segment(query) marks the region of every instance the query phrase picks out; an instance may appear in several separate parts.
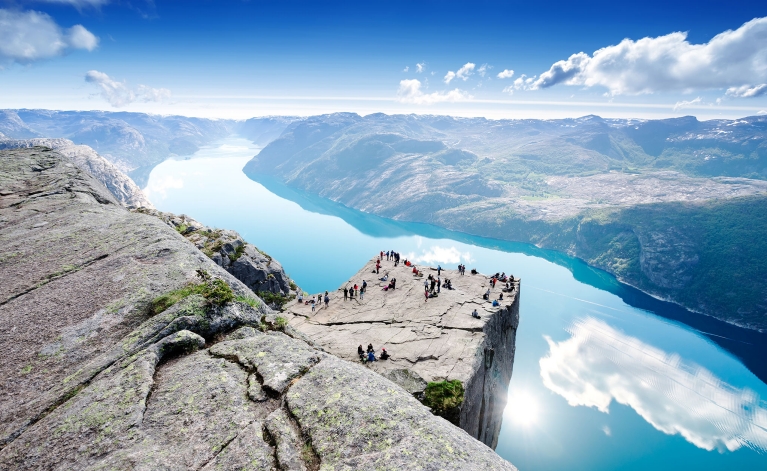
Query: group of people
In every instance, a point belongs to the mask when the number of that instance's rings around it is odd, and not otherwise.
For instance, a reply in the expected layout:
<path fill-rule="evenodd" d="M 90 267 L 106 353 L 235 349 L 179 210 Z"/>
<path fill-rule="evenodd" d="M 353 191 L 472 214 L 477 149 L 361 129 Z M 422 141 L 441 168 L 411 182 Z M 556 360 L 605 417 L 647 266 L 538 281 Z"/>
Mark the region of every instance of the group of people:
<path fill-rule="evenodd" d="M 363 363 L 378 361 L 375 355 L 375 350 L 371 343 L 367 347 L 366 352 L 360 344 L 358 347 L 358 355 L 360 359 Z M 386 349 L 382 347 L 382 352 L 380 356 L 380 360 L 387 360 L 390 356 Z"/>
<path fill-rule="evenodd" d="M 361 286 L 355 283 L 352 287 L 346 286 L 344 288 L 344 301 L 345 301 L 359 297 L 360 300 L 363 300 L 367 287 L 367 283 L 364 279 Z"/>
<path fill-rule="evenodd" d="M 424 287 L 425 303 L 430 298 L 437 297 L 440 292 L 441 285 L 441 281 L 439 276 L 435 278 L 430 273 L 424 281 Z"/>
<path fill-rule="evenodd" d="M 459 275 L 465 275 L 465 269 L 466 269 L 465 265 L 459 263 L 458 268 Z"/>
<path fill-rule="evenodd" d="M 400 261 L 400 255 L 399 253 L 392 250 L 384 252 L 382 250 L 380 253 L 380 260 L 384 260 L 383 259 L 385 255 L 387 261 L 394 261 L 394 266 L 397 267 Z"/>
<path fill-rule="evenodd" d="M 329 305 L 330 298 L 329 296 L 329 292 L 325 290 L 324 297 L 321 295 L 313 295 L 311 299 L 304 300 L 302 292 L 299 292 L 298 302 L 301 303 L 302 301 L 304 305 L 311 305 L 312 312 L 314 312 L 317 306 L 324 302 L 326 309 Z"/>

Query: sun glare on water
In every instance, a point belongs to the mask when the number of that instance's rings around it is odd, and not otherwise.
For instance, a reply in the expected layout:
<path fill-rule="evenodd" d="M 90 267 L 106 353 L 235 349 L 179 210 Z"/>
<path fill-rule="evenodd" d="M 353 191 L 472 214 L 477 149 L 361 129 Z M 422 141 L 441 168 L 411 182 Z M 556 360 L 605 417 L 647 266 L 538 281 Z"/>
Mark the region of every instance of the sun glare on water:
<path fill-rule="evenodd" d="M 536 423 L 539 417 L 539 407 L 537 399 L 529 393 L 524 391 L 514 392 L 509 396 L 504 418 L 522 426 L 530 426 Z"/>

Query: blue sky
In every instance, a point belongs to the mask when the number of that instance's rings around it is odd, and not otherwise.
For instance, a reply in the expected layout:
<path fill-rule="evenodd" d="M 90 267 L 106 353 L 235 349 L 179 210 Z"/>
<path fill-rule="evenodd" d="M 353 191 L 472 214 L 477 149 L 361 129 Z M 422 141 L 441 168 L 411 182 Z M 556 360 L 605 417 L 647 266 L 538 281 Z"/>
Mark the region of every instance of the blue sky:
<path fill-rule="evenodd" d="M 767 108 L 767 2 L 587 2 L 435 2 L 363 1 L 359 2 L 96 0 L 0 0 L 0 108 L 101 109 L 234 118 L 279 114 L 310 115 L 336 111 L 445 114 L 499 118 L 551 118 L 595 114 L 612 117 L 667 117 L 693 114 L 702 119 L 755 115 Z"/>

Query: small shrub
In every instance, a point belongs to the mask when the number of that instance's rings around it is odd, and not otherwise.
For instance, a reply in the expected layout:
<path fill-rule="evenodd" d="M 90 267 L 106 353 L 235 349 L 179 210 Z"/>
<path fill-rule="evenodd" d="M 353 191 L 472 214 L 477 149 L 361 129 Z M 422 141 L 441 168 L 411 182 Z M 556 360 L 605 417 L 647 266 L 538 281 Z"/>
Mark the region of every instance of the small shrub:
<path fill-rule="evenodd" d="M 184 224 L 182 224 L 180 225 L 175 227 L 176 231 L 180 233 L 180 234 L 184 234 L 187 229 L 188 229 L 188 225 Z"/>
<path fill-rule="evenodd" d="M 240 302 L 246 304 L 255 309 L 259 308 L 261 304 L 258 300 L 251 297 L 245 296 L 236 296 L 234 301 Z"/>
<path fill-rule="evenodd" d="M 285 296 L 281 294 L 277 293 L 273 293 L 268 291 L 259 291 L 257 294 L 263 301 L 270 305 L 276 306 L 281 310 L 290 300 L 295 298 L 295 295 Z"/>
<path fill-rule="evenodd" d="M 297 291 L 298 287 L 294 281 L 292 280 L 290 280 L 289 285 L 290 289 L 294 291 Z"/>
<path fill-rule="evenodd" d="M 234 254 L 229 255 L 230 261 L 233 262 L 237 260 L 237 259 L 241 257 L 245 250 L 245 244 L 237 246 L 237 247 Z"/>
<path fill-rule="evenodd" d="M 424 398 L 423 402 L 426 406 L 430 407 L 435 414 L 441 416 L 454 423 L 458 420 L 458 407 L 464 402 L 464 387 L 460 380 L 450 380 L 452 381 L 432 382 L 428 383 L 424 393 Z"/>
<path fill-rule="evenodd" d="M 286 318 L 279 316 L 277 317 L 276 318 L 276 325 L 279 330 L 284 330 L 284 329 L 287 324 L 288 323 Z"/>
<path fill-rule="evenodd" d="M 153 316 L 163 312 L 186 297 L 196 294 L 203 296 L 205 298 L 208 305 L 220 306 L 232 301 L 235 299 L 234 294 L 229 286 L 221 279 L 202 278 L 206 281 L 198 284 L 189 284 L 183 287 L 160 296 L 154 299 L 150 305 L 150 311 Z"/>

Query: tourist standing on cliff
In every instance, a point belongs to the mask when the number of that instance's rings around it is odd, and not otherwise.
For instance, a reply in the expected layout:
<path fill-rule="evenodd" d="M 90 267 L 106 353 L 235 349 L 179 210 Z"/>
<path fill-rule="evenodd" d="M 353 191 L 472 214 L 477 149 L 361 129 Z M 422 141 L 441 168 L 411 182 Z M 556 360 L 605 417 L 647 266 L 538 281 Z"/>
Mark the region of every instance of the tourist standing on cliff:
<path fill-rule="evenodd" d="M 428 290 L 428 289 L 425 285 L 424 295 L 425 293 L 425 302 L 429 301 L 428 300 L 429 295 Z"/>
<path fill-rule="evenodd" d="M 325 308 L 327 309 L 329 304 L 329 300 L 330 300 L 328 292 L 326 290 L 326 293 L 324 297 Z"/>
<path fill-rule="evenodd" d="M 437 282 L 437 292 L 440 293 L 441 291 L 441 280 L 439 276 L 438 275 Z"/>
<path fill-rule="evenodd" d="M 344 290 L 344 301 L 347 301 L 348 299 L 348 294 L 349 290 L 348 287 L 345 287 Z"/>

